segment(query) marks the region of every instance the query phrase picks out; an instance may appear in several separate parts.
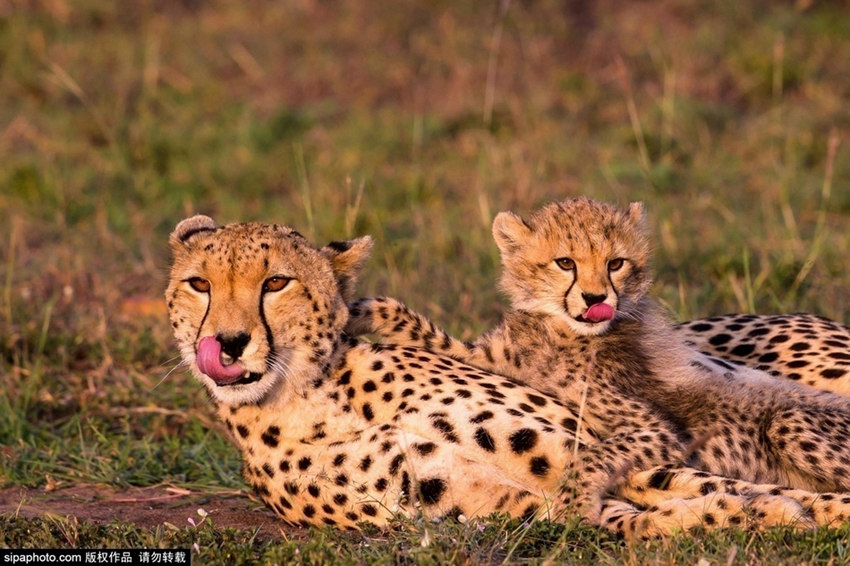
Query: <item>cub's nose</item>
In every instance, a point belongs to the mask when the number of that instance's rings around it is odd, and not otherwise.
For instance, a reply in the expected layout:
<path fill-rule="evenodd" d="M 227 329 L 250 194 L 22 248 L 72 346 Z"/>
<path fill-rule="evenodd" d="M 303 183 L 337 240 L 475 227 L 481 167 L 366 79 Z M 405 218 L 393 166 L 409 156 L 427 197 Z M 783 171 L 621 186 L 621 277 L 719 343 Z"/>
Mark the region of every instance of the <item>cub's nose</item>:
<path fill-rule="evenodd" d="M 598 294 L 582 293 L 582 297 L 588 307 L 601 303 L 608 297 L 603 294 Z"/>
<path fill-rule="evenodd" d="M 250 335 L 244 332 L 240 332 L 235 334 L 226 334 L 220 333 L 215 336 L 217 340 L 221 345 L 222 351 L 233 360 L 235 360 L 239 358 L 250 341 Z"/>

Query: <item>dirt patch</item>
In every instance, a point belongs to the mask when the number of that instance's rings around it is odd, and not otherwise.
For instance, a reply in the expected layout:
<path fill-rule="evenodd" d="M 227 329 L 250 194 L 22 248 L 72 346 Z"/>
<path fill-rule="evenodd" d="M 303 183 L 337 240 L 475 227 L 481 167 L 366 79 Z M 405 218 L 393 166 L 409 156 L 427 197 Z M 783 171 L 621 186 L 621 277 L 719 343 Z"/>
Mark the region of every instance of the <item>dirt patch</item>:
<path fill-rule="evenodd" d="M 125 489 L 121 490 L 108 486 L 81 484 L 76 486 L 49 491 L 18 486 L 0 490 L 0 515 L 34 518 L 49 515 L 76 518 L 79 522 L 108 523 L 114 520 L 132 523 L 144 528 L 154 528 L 167 522 L 180 528 L 191 526 L 190 519 L 198 523 L 202 520 L 197 512 L 199 508 L 204 510 L 217 527 L 229 527 L 243 529 L 259 529 L 258 536 L 265 539 L 299 537 L 306 534 L 306 530 L 289 528 L 261 503 L 240 492 L 218 492 L 214 495 L 163 486 Z"/>

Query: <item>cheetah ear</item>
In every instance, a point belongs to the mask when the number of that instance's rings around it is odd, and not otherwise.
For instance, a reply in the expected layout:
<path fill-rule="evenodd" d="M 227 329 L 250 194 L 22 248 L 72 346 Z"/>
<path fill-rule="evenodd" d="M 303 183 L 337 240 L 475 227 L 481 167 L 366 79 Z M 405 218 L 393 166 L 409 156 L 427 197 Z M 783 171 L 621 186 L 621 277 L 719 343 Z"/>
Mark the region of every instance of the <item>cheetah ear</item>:
<path fill-rule="evenodd" d="M 194 235 L 200 232 L 209 231 L 214 231 L 217 227 L 216 222 L 210 217 L 203 215 L 195 215 L 178 223 L 175 229 L 171 234 L 169 240 L 172 249 L 176 250 L 180 248 Z"/>
<path fill-rule="evenodd" d="M 493 223 L 492 230 L 493 236 L 500 251 L 502 256 L 506 256 L 514 252 L 522 246 L 531 236 L 531 228 L 524 220 L 517 215 L 511 212 L 501 212 L 496 217 Z"/>
<path fill-rule="evenodd" d="M 628 215 L 631 220 L 639 227 L 644 228 L 646 223 L 646 215 L 644 205 L 642 202 L 631 202 L 628 208 Z"/>
<path fill-rule="evenodd" d="M 340 292 L 346 302 L 353 300 L 354 287 L 360 272 L 368 259 L 374 242 L 370 236 L 365 236 L 354 240 L 332 242 L 320 250 L 321 254 L 329 260 L 338 283 Z"/>

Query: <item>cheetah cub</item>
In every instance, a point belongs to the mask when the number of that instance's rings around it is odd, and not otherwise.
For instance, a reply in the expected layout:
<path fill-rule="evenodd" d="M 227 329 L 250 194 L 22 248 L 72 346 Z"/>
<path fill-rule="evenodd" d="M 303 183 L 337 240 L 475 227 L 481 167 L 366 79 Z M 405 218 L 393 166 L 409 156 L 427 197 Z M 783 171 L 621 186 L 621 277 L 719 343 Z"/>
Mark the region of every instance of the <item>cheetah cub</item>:
<path fill-rule="evenodd" d="M 850 406 L 845 398 L 779 381 L 762 372 L 733 365 L 688 348 L 646 294 L 651 284 L 649 267 L 650 251 L 642 204 L 636 202 L 624 210 L 583 198 L 547 205 L 525 221 L 511 213 L 498 214 L 492 231 L 501 253 L 503 269 L 501 285 L 513 305 L 501 324 L 470 344 L 461 343 L 400 303 L 387 299 L 366 299 L 352 304 L 351 333 L 375 332 L 388 342 L 418 345 L 512 378 L 560 399 L 566 406 L 580 408 L 584 417 L 604 439 L 647 425 L 676 439 L 678 443 L 662 442 L 642 449 L 651 463 L 660 463 L 664 450 L 685 455 L 686 463 L 713 473 L 756 482 L 776 483 L 817 491 L 845 491 L 850 489 Z"/>
<path fill-rule="evenodd" d="M 846 516 L 850 501 L 821 506 L 813 495 L 720 479 L 686 469 L 648 469 L 628 485 L 630 501 L 584 479 L 574 483 L 594 505 L 573 505 L 572 494 L 561 487 L 576 453 L 593 452 L 597 437 L 582 425 L 580 414 L 544 394 L 444 356 L 416 348 L 360 342 L 343 333 L 355 280 L 372 247 L 368 237 L 316 248 L 290 227 L 252 223 L 218 226 L 210 217 L 196 216 L 179 223 L 169 239 L 174 257 L 166 296 L 171 324 L 185 364 L 205 389 L 242 454 L 245 479 L 282 520 L 294 525 L 332 525 L 353 529 L 363 522 L 383 525 L 397 514 L 484 516 L 494 512 L 559 519 L 576 510 L 592 523 L 626 536 L 665 535 L 681 529 L 752 523 L 758 527 L 776 524 L 829 524 Z M 638 434 L 632 440 L 639 444 L 652 439 Z M 727 493 L 711 493 L 718 482 Z M 658 490 L 659 483 L 669 484 L 670 490 Z"/>

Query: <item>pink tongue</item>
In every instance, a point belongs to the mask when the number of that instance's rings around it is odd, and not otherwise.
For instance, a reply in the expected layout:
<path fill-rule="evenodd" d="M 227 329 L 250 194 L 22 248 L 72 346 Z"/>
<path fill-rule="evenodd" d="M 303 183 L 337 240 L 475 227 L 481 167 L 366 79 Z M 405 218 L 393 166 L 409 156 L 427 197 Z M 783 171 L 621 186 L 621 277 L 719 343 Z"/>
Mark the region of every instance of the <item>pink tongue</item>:
<path fill-rule="evenodd" d="M 614 314 L 614 309 L 610 306 L 604 303 L 599 303 L 590 307 L 583 315 L 584 318 L 594 323 L 613 319 Z"/>
<path fill-rule="evenodd" d="M 196 360 L 198 368 L 201 372 L 207 375 L 211 378 L 219 385 L 227 385 L 235 382 L 246 372 L 239 364 L 234 363 L 225 367 L 221 362 L 221 345 L 214 336 L 209 336 L 201 339 L 198 345 Z"/>

